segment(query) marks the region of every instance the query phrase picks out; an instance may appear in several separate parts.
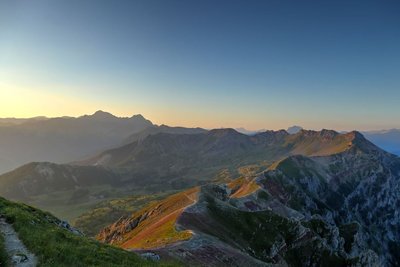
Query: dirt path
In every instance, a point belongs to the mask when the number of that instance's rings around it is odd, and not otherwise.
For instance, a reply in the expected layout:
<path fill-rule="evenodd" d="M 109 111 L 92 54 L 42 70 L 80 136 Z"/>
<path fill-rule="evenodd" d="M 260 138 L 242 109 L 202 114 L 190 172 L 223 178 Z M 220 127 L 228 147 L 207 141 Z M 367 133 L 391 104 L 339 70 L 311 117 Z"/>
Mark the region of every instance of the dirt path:
<path fill-rule="evenodd" d="M 4 235 L 5 243 L 5 248 L 10 258 L 10 262 L 12 266 L 19 267 L 35 267 L 37 264 L 37 259 L 35 255 L 29 252 L 22 242 L 18 237 L 17 233 L 14 231 L 13 227 L 9 224 L 2 218 L 0 220 L 0 234 Z"/>

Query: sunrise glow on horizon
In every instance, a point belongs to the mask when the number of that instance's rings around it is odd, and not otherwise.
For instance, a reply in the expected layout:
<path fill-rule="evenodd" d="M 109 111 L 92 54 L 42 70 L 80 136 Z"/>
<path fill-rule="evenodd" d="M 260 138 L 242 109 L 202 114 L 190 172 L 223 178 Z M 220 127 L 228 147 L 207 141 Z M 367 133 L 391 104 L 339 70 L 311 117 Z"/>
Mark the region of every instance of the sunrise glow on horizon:
<path fill-rule="evenodd" d="M 167 5 L 162 1 L 122 1 L 110 8 L 105 1 L 69 1 L 65 3 L 43 0 L 33 2 L 1 1 L 0 9 L 0 117 L 75 116 L 90 114 L 101 109 L 125 118 L 139 113 L 157 124 L 210 128 L 229 127 L 243 127 L 249 129 L 279 129 L 298 124 L 308 129 L 365 130 L 399 128 L 400 70 L 400 30 L 399 5 L 357 4 L 314 3 L 311 10 L 308 3 L 296 4 L 277 1 L 255 2 L 244 9 L 238 3 L 205 1 L 201 4 L 193 2 L 171 1 Z M 289 16 L 291 20 L 281 19 Z"/>

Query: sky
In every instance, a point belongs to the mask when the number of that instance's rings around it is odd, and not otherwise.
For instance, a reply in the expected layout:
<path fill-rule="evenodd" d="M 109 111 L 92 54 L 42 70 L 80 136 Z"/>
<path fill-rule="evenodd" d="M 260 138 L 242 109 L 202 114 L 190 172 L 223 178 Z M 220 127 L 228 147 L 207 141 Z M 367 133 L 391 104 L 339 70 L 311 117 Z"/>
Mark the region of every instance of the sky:
<path fill-rule="evenodd" d="M 102 109 L 119 116 L 129 116 L 140 113 L 157 124 L 196 126 L 207 128 L 230 127 L 244 127 L 250 129 L 280 129 L 296 124 L 310 129 L 365 130 L 400 128 L 400 2 L 395 0 L 375 1 L 316 1 L 254 0 L 250 1 L 164 0 L 125 1 L 97 0 L 0 0 L 0 117 L 77 116 Z"/>

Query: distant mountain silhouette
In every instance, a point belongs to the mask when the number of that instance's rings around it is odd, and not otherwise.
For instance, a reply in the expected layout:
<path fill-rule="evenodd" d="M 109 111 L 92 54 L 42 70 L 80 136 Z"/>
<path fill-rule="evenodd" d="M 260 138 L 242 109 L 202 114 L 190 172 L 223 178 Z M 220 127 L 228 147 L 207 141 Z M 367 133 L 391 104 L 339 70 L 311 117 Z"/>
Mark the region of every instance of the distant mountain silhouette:
<path fill-rule="evenodd" d="M 292 126 L 288 128 L 287 131 L 289 134 L 295 134 L 303 129 L 301 126 Z"/>
<path fill-rule="evenodd" d="M 50 118 L 41 117 L 29 119 L 0 119 L 0 173 L 3 173 L 21 165 L 33 161 L 49 161 L 57 163 L 63 163 L 79 159 L 119 144 L 130 135 L 143 130 L 153 124 L 140 115 L 136 115 L 130 118 L 118 118 L 109 113 L 101 111 L 97 111 L 96 113 L 75 118 L 70 117 Z"/>

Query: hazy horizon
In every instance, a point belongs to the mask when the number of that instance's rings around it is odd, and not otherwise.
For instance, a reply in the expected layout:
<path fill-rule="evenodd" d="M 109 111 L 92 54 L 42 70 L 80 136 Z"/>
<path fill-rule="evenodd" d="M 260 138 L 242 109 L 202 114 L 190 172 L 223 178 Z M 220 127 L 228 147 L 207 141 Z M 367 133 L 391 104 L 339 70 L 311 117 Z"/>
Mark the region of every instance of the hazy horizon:
<path fill-rule="evenodd" d="M 269 128 L 265 127 L 257 128 L 251 129 L 253 128 L 247 128 L 241 125 L 232 125 L 213 127 L 204 127 L 197 125 L 189 125 L 175 124 L 171 125 L 166 123 L 153 121 L 152 119 L 141 113 L 131 114 L 126 114 L 120 115 L 106 110 L 98 109 L 98 110 L 91 112 L 79 115 L 75 115 L 71 116 L 67 115 L 59 116 L 52 116 L 40 115 L 29 117 L 0 117 L 0 119 L 25 119 L 44 118 L 48 119 L 68 117 L 69 118 L 76 118 L 93 115 L 97 112 L 102 112 L 109 113 L 114 116 L 120 118 L 129 118 L 138 115 L 142 115 L 145 119 L 150 120 L 153 124 L 158 125 L 165 125 L 173 127 L 195 127 L 202 128 L 207 130 L 216 129 L 227 128 L 240 129 L 250 131 L 275 130 L 286 130 L 291 127 L 301 127 L 306 130 L 314 130 L 318 131 L 324 129 L 347 132 L 355 130 L 358 131 L 363 131 L 367 132 L 391 130 L 398 130 L 399 128 L 392 127 L 392 128 L 363 129 L 342 129 L 321 127 L 317 128 L 308 128 L 303 125 L 299 124 L 294 124 L 288 125 L 284 127 L 278 128 Z"/>

